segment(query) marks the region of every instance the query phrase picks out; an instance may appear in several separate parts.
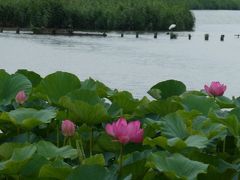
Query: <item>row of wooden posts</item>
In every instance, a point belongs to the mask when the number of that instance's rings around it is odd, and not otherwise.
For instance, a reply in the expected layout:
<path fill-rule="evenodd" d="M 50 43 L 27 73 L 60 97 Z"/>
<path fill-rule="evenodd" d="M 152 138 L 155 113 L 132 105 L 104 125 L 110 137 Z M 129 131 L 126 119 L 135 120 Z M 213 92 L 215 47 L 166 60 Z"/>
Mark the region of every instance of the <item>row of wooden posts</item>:
<path fill-rule="evenodd" d="M 169 34 L 171 40 L 172 39 L 177 39 L 177 34 L 172 32 L 166 34 Z M 204 34 L 204 40 L 207 41 L 209 40 L 209 34 Z M 225 35 L 222 34 L 220 37 L 220 41 L 224 41 Z M 159 33 L 155 32 L 153 37 L 156 39 L 157 39 L 158 35 L 158 34 Z M 16 30 L 16 34 L 20 34 L 20 28 L 17 28 Z M 188 39 L 191 40 L 192 36 L 191 34 L 188 34 Z M 139 38 L 139 32 L 136 32 L 136 38 Z M 0 33 L 2 33 L 3 32 L 3 28 L 0 28 Z M 238 34 L 234 36 L 236 36 L 236 37 L 240 38 L 240 34 Z M 105 37 L 108 35 L 104 32 L 103 35 Z M 124 37 L 124 33 L 121 33 L 121 37 Z M 73 34 L 73 31 L 71 31 L 71 34 Z M 88 35 L 90 34 L 85 34 Z"/>
<path fill-rule="evenodd" d="M 172 33 L 167 33 L 170 35 L 170 39 L 177 39 L 177 35 L 178 34 L 174 33 L 170 32 Z M 204 34 L 204 40 L 207 41 L 209 40 L 209 34 Z M 221 34 L 223 35 L 220 35 L 220 41 L 224 41 L 225 35 Z M 155 32 L 153 37 L 156 39 L 157 39 L 158 34 L 156 33 Z M 188 34 L 188 39 L 191 40 L 192 36 L 191 34 Z M 136 32 L 136 38 L 139 38 L 139 34 L 140 33 Z M 240 34 L 238 34 L 234 35 L 238 38 L 240 38 Z M 121 37 L 124 37 L 124 35 L 125 34 L 121 33 Z"/>

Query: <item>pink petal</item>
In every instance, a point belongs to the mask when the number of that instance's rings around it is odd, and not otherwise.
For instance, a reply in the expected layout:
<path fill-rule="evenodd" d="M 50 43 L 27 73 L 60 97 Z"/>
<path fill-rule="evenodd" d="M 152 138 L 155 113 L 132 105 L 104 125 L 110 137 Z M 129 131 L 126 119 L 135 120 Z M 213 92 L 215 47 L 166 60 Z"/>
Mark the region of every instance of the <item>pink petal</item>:
<path fill-rule="evenodd" d="M 113 130 L 113 125 L 109 124 L 107 124 L 105 128 L 105 129 L 107 133 L 108 134 L 114 137 L 115 137 L 115 134 Z"/>
<path fill-rule="evenodd" d="M 127 144 L 130 140 L 131 139 L 127 136 L 121 136 L 118 138 L 120 143 L 125 144 Z"/>
<path fill-rule="evenodd" d="M 143 141 L 143 137 L 144 131 L 145 130 L 141 129 L 135 134 L 136 135 L 129 140 L 132 142 L 137 143 L 141 143 Z"/>
<path fill-rule="evenodd" d="M 204 88 L 207 93 L 210 94 L 209 88 L 206 84 L 204 87 Z"/>

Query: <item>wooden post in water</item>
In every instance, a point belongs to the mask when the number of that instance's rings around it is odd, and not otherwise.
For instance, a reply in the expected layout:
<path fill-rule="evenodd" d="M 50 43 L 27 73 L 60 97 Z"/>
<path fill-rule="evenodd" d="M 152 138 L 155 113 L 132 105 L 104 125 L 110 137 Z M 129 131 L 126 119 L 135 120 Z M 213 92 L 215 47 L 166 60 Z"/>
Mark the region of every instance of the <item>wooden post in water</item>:
<path fill-rule="evenodd" d="M 238 34 L 234 35 L 238 38 L 240 37 L 240 34 Z"/>
<path fill-rule="evenodd" d="M 225 35 L 221 35 L 220 37 L 220 41 L 224 41 L 224 39 Z"/>
<path fill-rule="evenodd" d="M 16 34 L 20 34 L 20 29 L 19 26 L 16 30 Z"/>
<path fill-rule="evenodd" d="M 139 34 L 140 33 L 136 32 L 136 38 L 139 38 Z"/>
<path fill-rule="evenodd" d="M 205 41 L 208 41 L 209 39 L 209 34 L 205 34 L 204 39 L 205 37 Z"/>
<path fill-rule="evenodd" d="M 124 33 L 121 33 L 121 37 L 124 37 Z"/>
<path fill-rule="evenodd" d="M 177 39 L 177 34 L 175 34 L 171 32 L 170 35 L 170 39 Z"/>
<path fill-rule="evenodd" d="M 4 32 L 3 31 L 3 28 L 0 28 L 0 33 Z"/>
<path fill-rule="evenodd" d="M 56 35 L 56 29 L 52 29 L 51 33 L 52 35 Z"/>
<path fill-rule="evenodd" d="M 158 34 L 156 31 L 154 34 L 154 38 L 156 39 Z"/>
<path fill-rule="evenodd" d="M 191 40 L 191 36 L 192 38 L 191 34 L 188 34 L 188 39 Z"/>

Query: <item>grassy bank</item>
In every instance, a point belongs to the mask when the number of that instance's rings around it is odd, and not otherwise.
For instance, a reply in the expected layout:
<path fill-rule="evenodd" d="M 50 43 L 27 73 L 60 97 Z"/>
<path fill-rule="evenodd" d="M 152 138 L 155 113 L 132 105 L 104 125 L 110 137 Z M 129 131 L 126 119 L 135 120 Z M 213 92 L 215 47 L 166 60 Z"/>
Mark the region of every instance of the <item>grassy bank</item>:
<path fill-rule="evenodd" d="M 58 28 L 62 28 L 73 27 L 74 29 L 95 30 L 149 30 L 147 31 L 156 30 L 167 30 L 170 24 L 175 23 L 178 30 L 191 30 L 194 25 L 194 18 L 188 8 L 184 3 L 170 3 L 163 0 L 140 0 L 136 2 L 135 0 L 121 0 L 117 1 L 113 0 L 33 0 L 35 1 L 27 0 L 0 0 L 0 26 L 5 27 L 35 27 Z"/>

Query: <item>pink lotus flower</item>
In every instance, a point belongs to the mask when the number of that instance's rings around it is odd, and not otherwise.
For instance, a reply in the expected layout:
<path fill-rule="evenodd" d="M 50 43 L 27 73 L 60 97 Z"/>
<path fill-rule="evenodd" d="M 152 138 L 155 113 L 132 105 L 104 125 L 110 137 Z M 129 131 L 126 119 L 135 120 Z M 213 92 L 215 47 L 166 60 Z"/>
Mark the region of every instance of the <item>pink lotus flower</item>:
<path fill-rule="evenodd" d="M 221 82 L 215 82 L 213 81 L 210 86 L 210 87 L 206 85 L 204 87 L 205 90 L 208 94 L 216 97 L 217 96 L 222 96 L 226 90 L 227 86 L 226 88 L 226 85 L 222 84 L 219 83 Z"/>
<path fill-rule="evenodd" d="M 143 141 L 143 136 L 144 130 L 140 128 L 140 121 L 138 121 L 138 120 L 127 123 L 126 119 L 122 118 L 121 118 L 116 122 L 111 123 L 113 124 L 107 124 L 105 128 L 105 129 L 107 133 L 108 134 L 116 138 L 119 142 L 123 144 L 127 144 L 128 142 L 139 143 Z"/>
<path fill-rule="evenodd" d="M 62 121 L 61 129 L 64 136 L 69 137 L 74 135 L 75 131 L 75 125 L 72 121 L 68 120 L 63 120 L 65 121 Z"/>
<path fill-rule="evenodd" d="M 27 100 L 27 96 L 24 91 L 19 91 L 16 96 L 15 98 L 16 102 L 20 104 L 25 104 L 23 103 Z"/>

